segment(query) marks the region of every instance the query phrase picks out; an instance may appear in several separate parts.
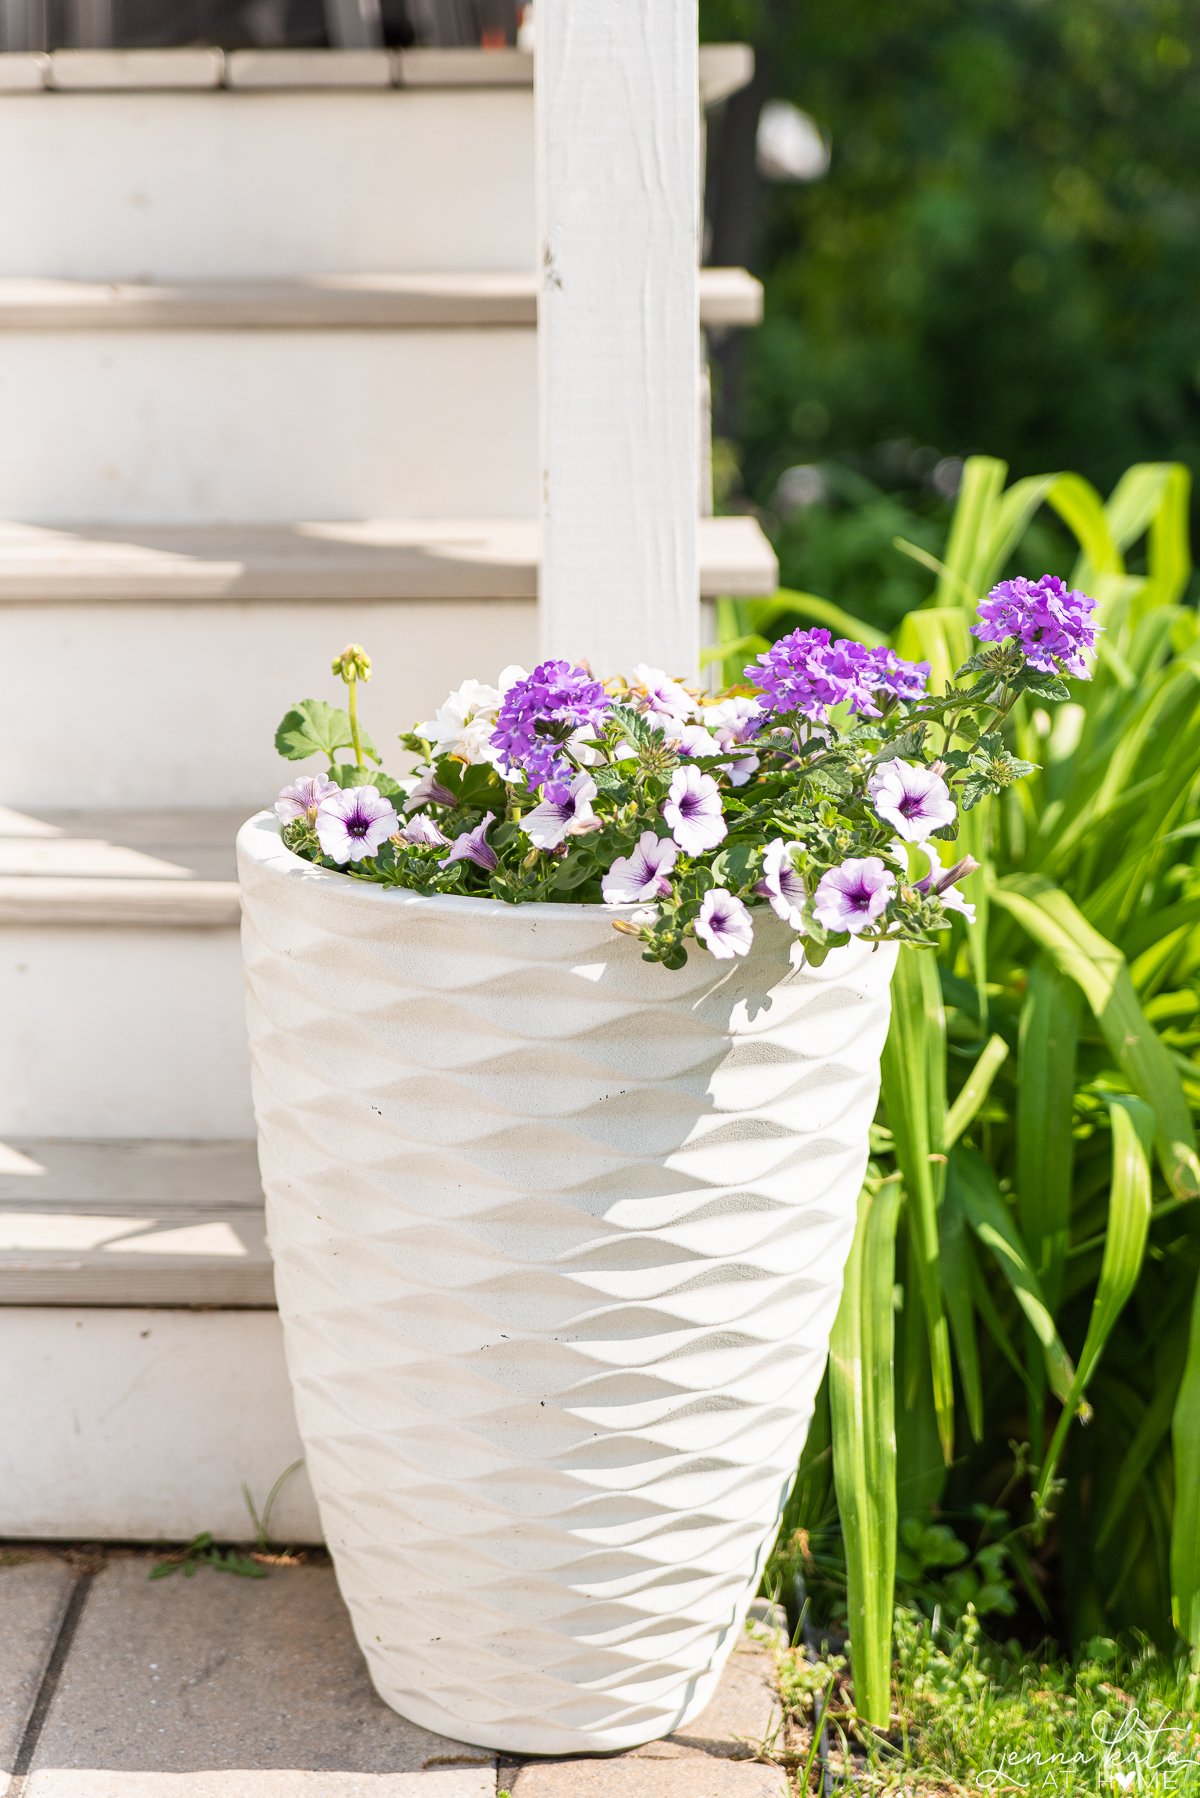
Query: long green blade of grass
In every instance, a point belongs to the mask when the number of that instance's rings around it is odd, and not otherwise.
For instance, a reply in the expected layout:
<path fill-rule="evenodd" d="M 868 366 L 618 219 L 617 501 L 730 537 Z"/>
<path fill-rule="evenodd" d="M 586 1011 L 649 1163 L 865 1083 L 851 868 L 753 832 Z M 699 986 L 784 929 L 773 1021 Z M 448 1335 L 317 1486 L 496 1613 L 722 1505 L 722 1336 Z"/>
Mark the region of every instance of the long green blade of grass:
<path fill-rule="evenodd" d="M 1193 1307 L 1187 1359 L 1173 1418 L 1172 1435 L 1175 1466 L 1175 1505 L 1170 1548 L 1170 1574 L 1173 1618 L 1178 1631 L 1194 1652 L 1200 1651 L 1200 1285 L 1198 1281 Z"/>
<path fill-rule="evenodd" d="M 1200 1164 L 1189 1105 L 1173 1060 L 1141 1010 L 1123 955 L 1092 927 L 1065 892 L 1039 876 L 1014 874 L 995 883 L 993 897 L 1047 953 L 1059 969 L 1077 984 L 1094 1014 L 1118 1067 L 1154 1113 L 1159 1156 L 1167 1181 L 1179 1198 L 1200 1196 Z"/>
<path fill-rule="evenodd" d="M 851 1654 L 858 1712 L 870 1723 L 885 1729 L 890 1721 L 892 1611 L 894 1599 L 897 1525 L 894 1362 L 895 1338 L 894 1309 L 895 1247 L 900 1195 L 893 1180 L 873 1192 L 863 1187 L 839 1313 L 831 1336 L 829 1382 L 834 1477 L 846 1549 Z"/>

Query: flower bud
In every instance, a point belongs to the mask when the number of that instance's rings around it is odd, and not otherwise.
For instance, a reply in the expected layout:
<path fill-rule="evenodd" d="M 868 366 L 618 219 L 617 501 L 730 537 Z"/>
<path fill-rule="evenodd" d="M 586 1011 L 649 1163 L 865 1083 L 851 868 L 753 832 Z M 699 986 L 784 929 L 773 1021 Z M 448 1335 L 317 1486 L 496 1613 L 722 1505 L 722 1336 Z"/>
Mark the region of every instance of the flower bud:
<path fill-rule="evenodd" d="M 365 681 L 370 680 L 371 660 L 361 645 L 351 643 L 332 661 L 332 672 L 340 677 L 348 684 L 357 679 Z"/>

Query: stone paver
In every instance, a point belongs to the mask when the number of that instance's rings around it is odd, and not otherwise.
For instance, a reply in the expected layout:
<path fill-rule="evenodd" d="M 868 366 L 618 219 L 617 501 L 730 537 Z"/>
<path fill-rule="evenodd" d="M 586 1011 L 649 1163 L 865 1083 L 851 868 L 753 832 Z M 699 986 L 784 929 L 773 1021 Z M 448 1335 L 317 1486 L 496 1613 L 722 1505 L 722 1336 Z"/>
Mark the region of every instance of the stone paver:
<path fill-rule="evenodd" d="M 748 1637 L 736 1647 L 709 1706 L 681 1732 L 614 1758 L 582 1758 L 529 1764 L 501 1770 L 501 1786 L 506 1782 L 513 1798 L 787 1798 L 789 1787 L 785 1771 L 752 1759 L 759 1745 L 777 1740 L 781 1717 L 777 1692 L 774 1655 L 766 1642 Z"/>
<path fill-rule="evenodd" d="M 59 1560 L 38 1558 L 0 1566 L 0 1798 L 8 1790 L 11 1772 L 72 1590 L 73 1576 L 65 1564 Z"/>
<path fill-rule="evenodd" d="M 96 1576 L 43 1727 L 23 1798 L 495 1798 L 494 1757 L 420 1729 L 389 1710 L 373 1693 L 330 1570 L 322 1567 L 276 1568 L 268 1580 L 248 1580 L 203 1569 L 193 1577 L 148 1581 L 151 1558 L 114 1560 Z"/>
<path fill-rule="evenodd" d="M 663 1762 L 623 1756 L 613 1761 L 586 1760 L 533 1764 L 520 1768 L 510 1786 L 512 1798 L 788 1798 L 788 1780 L 783 1769 L 750 1762 L 692 1758 Z"/>

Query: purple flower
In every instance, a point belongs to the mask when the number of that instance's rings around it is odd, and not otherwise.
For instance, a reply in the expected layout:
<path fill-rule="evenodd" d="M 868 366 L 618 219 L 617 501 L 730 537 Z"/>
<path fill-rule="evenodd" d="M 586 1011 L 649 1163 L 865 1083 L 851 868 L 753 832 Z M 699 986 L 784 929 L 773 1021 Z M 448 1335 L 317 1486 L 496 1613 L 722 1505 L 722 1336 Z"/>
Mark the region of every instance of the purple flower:
<path fill-rule="evenodd" d="M 456 803 L 455 794 L 437 779 L 435 770 L 431 767 L 424 770 L 408 793 L 405 802 L 405 811 L 412 811 L 427 803 L 453 807 Z"/>
<path fill-rule="evenodd" d="M 716 959 L 730 959 L 748 954 L 752 944 L 753 926 L 750 912 L 742 901 L 723 888 L 715 888 L 705 894 L 695 924 L 695 933 Z"/>
<path fill-rule="evenodd" d="M 755 893 L 767 898 L 776 915 L 795 930 L 801 929 L 803 921 L 803 908 L 807 898 L 807 891 L 794 865 L 794 853 L 803 848 L 802 844 L 776 838 L 766 845 L 763 856 L 761 877 L 755 887 Z"/>
<path fill-rule="evenodd" d="M 875 810 L 881 819 L 893 826 L 900 838 L 907 842 L 924 843 L 933 832 L 952 823 L 956 816 L 956 807 L 944 780 L 930 769 L 895 758 L 876 767 L 868 783 L 868 793 Z"/>
<path fill-rule="evenodd" d="M 743 672 L 758 685 L 769 708 L 781 714 L 799 713 L 824 724 L 830 707 L 848 703 L 853 712 L 874 717 L 880 714 L 874 697 L 879 691 L 904 700 L 921 696 L 929 665 L 905 663 L 885 648 L 870 649 L 849 639 L 832 640 L 828 629 L 798 630 L 779 640 Z"/>
<path fill-rule="evenodd" d="M 635 903 L 667 895 L 670 891 L 669 875 L 675 864 L 678 851 L 670 839 L 660 838 L 651 831 L 644 831 L 630 856 L 616 859 L 601 881 L 604 902 L 615 905 Z"/>
<path fill-rule="evenodd" d="M 406 843 L 412 846 L 446 846 L 449 840 L 434 820 L 423 813 L 417 813 L 408 819 L 400 833 Z"/>
<path fill-rule="evenodd" d="M 590 824 L 595 819 L 591 801 L 597 796 L 597 785 L 588 774 L 579 773 L 561 798 L 545 797 L 520 823 L 520 827 L 537 849 L 552 850 L 558 847 L 568 834 L 580 834 L 582 827 Z"/>
<path fill-rule="evenodd" d="M 817 887 L 814 902 L 814 915 L 828 930 L 858 934 L 868 927 L 886 908 L 895 884 L 895 877 L 879 857 L 848 859 L 822 877 Z"/>
<path fill-rule="evenodd" d="M 569 783 L 575 771 L 570 761 L 561 752 L 561 746 L 576 730 L 598 731 L 612 703 L 600 682 L 594 681 L 586 669 L 561 660 L 540 663 L 527 678 L 515 681 L 503 694 L 490 742 L 503 765 L 522 771 L 530 785 L 535 787 L 551 782 Z"/>
<path fill-rule="evenodd" d="M 372 785 L 344 790 L 336 789 L 321 800 L 316 819 L 316 830 L 323 854 L 341 864 L 374 856 L 396 828 L 399 822 L 395 809 Z"/>
<path fill-rule="evenodd" d="M 887 691 L 900 700 L 911 702 L 921 699 L 926 691 L 930 670 L 929 662 L 905 662 L 889 648 L 879 648 L 871 652 L 874 659 L 874 676 L 879 690 Z"/>
<path fill-rule="evenodd" d="M 995 642 L 1015 638 L 1028 665 L 1043 672 L 1058 673 L 1059 665 L 1080 678 L 1090 677 L 1084 654 L 1094 650 L 1098 628 L 1091 620 L 1096 602 L 1079 590 L 1069 590 L 1060 578 L 1046 574 L 1034 583 L 1021 576 L 995 586 L 978 608 L 979 621 L 971 631 L 980 640 Z"/>
<path fill-rule="evenodd" d="M 498 867 L 498 856 L 486 839 L 486 832 L 494 820 L 494 814 L 489 812 L 473 830 L 459 834 L 451 845 L 449 854 L 438 862 L 438 866 L 443 869 L 461 860 L 470 860 L 490 873 Z"/>
<path fill-rule="evenodd" d="M 339 790 L 336 784 L 324 775 L 319 774 L 300 778 L 280 791 L 274 807 L 275 813 L 281 823 L 286 824 L 302 819 L 311 824 L 315 823 L 321 800 Z"/>
<path fill-rule="evenodd" d="M 712 777 L 690 765 L 678 768 L 672 778 L 662 813 L 679 848 L 689 855 L 699 855 L 720 843 L 727 834 L 718 786 Z"/>
<path fill-rule="evenodd" d="M 930 845 L 924 843 L 921 847 L 929 865 L 929 873 L 915 883 L 917 891 L 937 897 L 946 909 L 959 913 L 970 925 L 975 923 L 975 904 L 966 900 L 956 884 L 978 870 L 980 865 L 972 856 L 965 856 L 945 870 Z"/>

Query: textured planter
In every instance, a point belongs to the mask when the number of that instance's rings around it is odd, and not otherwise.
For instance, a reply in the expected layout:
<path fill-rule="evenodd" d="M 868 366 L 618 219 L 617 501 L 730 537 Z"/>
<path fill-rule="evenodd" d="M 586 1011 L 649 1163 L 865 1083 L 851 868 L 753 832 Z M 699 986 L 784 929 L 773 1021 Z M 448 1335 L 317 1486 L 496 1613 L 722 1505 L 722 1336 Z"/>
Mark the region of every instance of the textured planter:
<path fill-rule="evenodd" d="M 601 908 L 414 896 L 313 868 L 284 848 L 273 816 L 260 814 L 239 835 L 249 1016 L 261 1156 L 280 1310 L 309 1473 L 354 1628 L 381 1697 L 418 1724 L 491 1747 L 539 1754 L 618 1749 L 667 1733 L 703 1708 L 742 1626 L 804 1439 L 838 1301 L 876 1096 L 894 950 L 849 947 L 815 971 L 796 966 L 793 934 L 764 911 L 749 958 L 720 964 L 697 948 L 681 973 L 646 964 Z"/>

